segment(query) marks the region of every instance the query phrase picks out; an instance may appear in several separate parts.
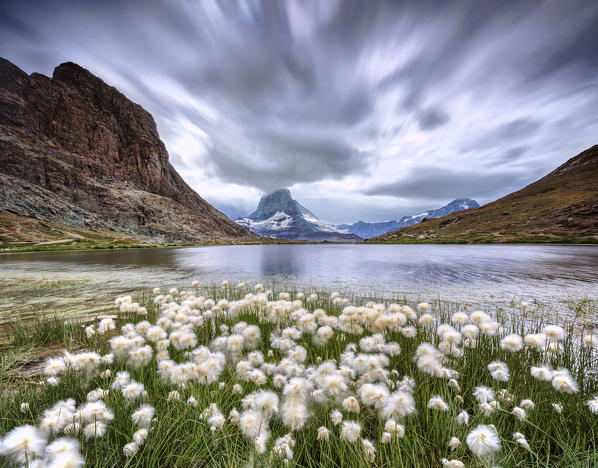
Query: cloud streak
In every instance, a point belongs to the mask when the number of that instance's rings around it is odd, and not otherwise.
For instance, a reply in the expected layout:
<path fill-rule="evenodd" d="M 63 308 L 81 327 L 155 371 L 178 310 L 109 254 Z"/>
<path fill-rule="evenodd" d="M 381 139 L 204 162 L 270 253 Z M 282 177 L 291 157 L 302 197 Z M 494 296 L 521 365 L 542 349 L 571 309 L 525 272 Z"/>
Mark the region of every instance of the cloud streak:
<path fill-rule="evenodd" d="M 310 200 L 310 208 L 330 222 L 378 221 L 446 203 L 456 196 L 477 197 L 482 204 L 523 186 L 596 141 L 598 94 L 598 4 L 592 0 L 563 2 L 475 1 L 334 1 L 256 1 L 142 2 L 95 2 L 66 0 L 53 2 L 2 2 L 0 9 L 0 54 L 29 72 L 51 73 L 53 66 L 68 59 L 80 63 L 152 112 L 176 168 L 200 194 L 231 215 L 257 203 L 262 192 L 281 186 L 291 186 L 297 198 Z"/>
<path fill-rule="evenodd" d="M 368 195 L 380 195 L 393 197 L 414 198 L 426 200 L 436 200 L 443 197 L 448 197 L 452 199 L 473 197 L 484 199 L 501 189 L 521 187 L 522 183 L 529 179 L 530 174 L 522 174 L 514 171 L 506 172 L 483 173 L 473 170 L 457 170 L 429 166 L 415 168 L 410 174 L 401 180 L 372 187 L 364 192 Z"/>

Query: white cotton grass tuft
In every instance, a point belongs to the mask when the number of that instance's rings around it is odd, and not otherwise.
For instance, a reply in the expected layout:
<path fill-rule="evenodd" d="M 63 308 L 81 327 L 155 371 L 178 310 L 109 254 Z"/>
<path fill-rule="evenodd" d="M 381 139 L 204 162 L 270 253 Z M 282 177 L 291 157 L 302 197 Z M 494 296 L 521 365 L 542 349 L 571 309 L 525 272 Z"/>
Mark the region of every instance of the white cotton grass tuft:
<path fill-rule="evenodd" d="M 461 425 L 468 425 L 469 423 L 470 417 L 469 413 L 465 410 L 462 410 L 456 417 L 456 422 Z"/>
<path fill-rule="evenodd" d="M 85 462 L 80 450 L 79 442 L 77 440 L 69 438 L 62 437 L 55 440 L 49 445 L 46 448 L 46 455 L 44 462 L 41 466 L 52 468 L 82 468 Z M 30 466 L 36 466 L 35 462 L 28 465 Z"/>
<path fill-rule="evenodd" d="M 577 382 L 572 377 L 567 369 L 559 369 L 558 371 L 554 371 L 553 374 L 552 385 L 554 389 L 560 392 L 571 393 L 569 394 L 577 393 L 579 389 Z"/>
<path fill-rule="evenodd" d="M 435 319 L 433 315 L 428 313 L 427 313 L 420 315 L 419 322 L 423 327 L 427 328 L 433 326 L 435 323 Z"/>
<path fill-rule="evenodd" d="M 56 455 L 67 452 L 80 452 L 80 445 L 78 440 L 70 438 L 62 437 L 56 439 L 50 444 L 46 447 L 45 452 L 49 459 L 53 459 Z"/>
<path fill-rule="evenodd" d="M 389 394 L 387 387 L 385 385 L 377 384 L 373 384 L 367 383 L 359 388 L 358 393 L 361 400 L 365 405 L 375 407 L 373 408 L 379 409 L 383 406 Z"/>
<path fill-rule="evenodd" d="M 96 421 L 107 422 L 111 421 L 114 417 L 114 413 L 109 409 L 103 401 L 98 400 L 89 402 L 82 406 L 78 411 L 79 416 L 83 422 L 91 422 Z"/>
<path fill-rule="evenodd" d="M 548 325 L 544 327 L 543 332 L 547 339 L 553 341 L 559 341 L 563 340 L 566 336 L 566 332 L 562 327 L 555 325 Z"/>
<path fill-rule="evenodd" d="M 144 385 L 142 383 L 131 381 L 124 386 L 121 390 L 122 395 L 127 399 L 132 400 L 138 399 L 144 395 L 145 389 Z"/>
<path fill-rule="evenodd" d="M 460 390 L 460 386 L 457 380 L 452 378 L 449 380 L 447 385 L 456 392 L 458 393 Z"/>
<path fill-rule="evenodd" d="M 343 421 L 341 428 L 341 433 L 340 435 L 341 439 L 351 443 L 355 442 L 359 439 L 361 431 L 361 426 L 357 422 L 353 421 Z"/>
<path fill-rule="evenodd" d="M 247 410 L 242 413 L 239 418 L 239 426 L 243 434 L 252 439 L 258 436 L 263 426 L 263 416 L 255 410 Z"/>
<path fill-rule="evenodd" d="M 528 399 L 523 399 L 520 403 L 520 407 L 521 407 L 526 410 L 531 410 L 535 408 L 535 404 L 532 400 Z"/>
<path fill-rule="evenodd" d="M 530 449 L 529 444 L 526 438 L 523 434 L 519 432 L 515 432 L 514 434 L 513 432 L 513 438 L 516 443 L 527 449 Z"/>
<path fill-rule="evenodd" d="M 343 409 L 348 412 L 358 414 L 360 411 L 360 407 L 359 402 L 356 397 L 351 396 L 346 398 L 342 401 L 342 403 Z"/>
<path fill-rule="evenodd" d="M 145 442 L 149 434 L 149 430 L 146 428 L 141 428 L 136 431 L 133 435 L 133 441 L 139 445 L 140 446 L 142 446 Z"/>
<path fill-rule="evenodd" d="M 478 325 L 482 323 L 489 322 L 491 321 L 491 317 L 486 313 L 482 311 L 476 310 L 478 311 L 473 311 L 470 315 L 470 320 L 476 325 Z"/>
<path fill-rule="evenodd" d="M 430 409 L 442 411 L 448 411 L 449 408 L 446 402 L 439 396 L 432 396 L 426 406 Z"/>
<path fill-rule="evenodd" d="M 44 374 L 50 376 L 54 376 L 62 374 L 66 369 L 66 363 L 64 359 L 60 358 L 53 358 L 46 361 L 44 370 Z"/>
<path fill-rule="evenodd" d="M 511 334 L 506 336 L 501 340 L 500 345 L 502 349 L 513 352 L 520 351 L 523 347 L 523 340 L 520 335 L 516 334 Z"/>
<path fill-rule="evenodd" d="M 583 343 L 588 346 L 595 347 L 593 348 L 598 348 L 598 332 L 594 331 L 593 333 L 584 335 L 583 338 Z"/>
<path fill-rule="evenodd" d="M 451 460 L 445 459 L 447 458 L 442 458 L 441 461 L 442 466 L 448 468 L 465 468 L 465 464 L 461 461 L 456 459 Z"/>
<path fill-rule="evenodd" d="M 457 325 L 464 325 L 469 321 L 469 317 L 466 313 L 462 312 L 457 312 L 453 314 L 451 318 L 451 322 Z"/>
<path fill-rule="evenodd" d="M 13 429 L 1 440 L 0 453 L 5 454 L 12 458 L 19 463 L 25 463 L 29 460 L 42 455 L 46 446 L 46 439 L 39 429 L 31 425 L 23 425 Z"/>
<path fill-rule="evenodd" d="M 532 366 L 530 369 L 531 374 L 535 379 L 543 381 L 551 381 L 553 377 L 553 371 L 549 366 L 545 365 L 539 366 Z"/>
<path fill-rule="evenodd" d="M 342 414 L 341 412 L 337 410 L 333 410 L 330 414 L 330 418 L 332 423 L 336 426 L 340 424 L 342 422 L 343 418 Z"/>
<path fill-rule="evenodd" d="M 290 398 L 283 403 L 281 413 L 282 420 L 284 425 L 287 426 L 293 430 L 300 430 L 304 425 L 309 415 L 307 406 L 304 402 Z"/>
<path fill-rule="evenodd" d="M 484 458 L 494 453 L 499 451 L 501 446 L 498 434 L 494 427 L 487 425 L 479 425 L 467 435 L 466 442 L 473 454 L 480 458 Z"/>
<path fill-rule="evenodd" d="M 382 409 L 382 413 L 385 418 L 403 418 L 414 413 L 416 409 L 415 402 L 413 395 L 409 392 L 399 390 L 387 396 Z"/>
<path fill-rule="evenodd" d="M 83 432 L 86 439 L 96 438 L 100 438 L 104 436 L 106 432 L 108 427 L 106 423 L 99 421 L 95 421 L 97 422 L 92 422 L 83 427 Z"/>
<path fill-rule="evenodd" d="M 207 422 L 210 426 L 210 430 L 213 431 L 221 430 L 224 426 L 226 419 L 218 410 L 207 419 Z"/>
<path fill-rule="evenodd" d="M 419 303 L 417 306 L 418 311 L 423 312 L 428 312 L 430 309 L 430 304 L 426 302 L 421 302 L 423 303 Z"/>
<path fill-rule="evenodd" d="M 321 426 L 318 428 L 317 435 L 317 440 L 324 441 L 328 441 L 330 436 L 330 431 L 325 426 Z"/>
<path fill-rule="evenodd" d="M 473 395 L 479 404 L 486 403 L 495 399 L 494 391 L 490 388 L 486 386 L 479 386 L 474 389 Z"/>
<path fill-rule="evenodd" d="M 586 404 L 590 410 L 593 414 L 598 414 L 598 395 L 594 395 L 593 398 L 587 401 Z"/>
<path fill-rule="evenodd" d="M 127 457 L 131 457 L 136 454 L 140 447 L 138 446 L 140 445 L 135 442 L 131 442 L 126 444 L 123 446 L 123 454 Z"/>
<path fill-rule="evenodd" d="M 461 445 L 461 441 L 456 437 L 451 437 L 448 444 L 449 449 L 453 451 L 460 447 Z"/>
<path fill-rule="evenodd" d="M 149 428 L 152 422 L 155 411 L 154 407 L 146 404 L 142 404 L 137 410 L 132 413 L 131 418 L 134 424 L 139 427 L 144 428 Z"/>
<path fill-rule="evenodd" d="M 525 410 L 523 408 L 519 407 L 515 407 L 511 410 L 511 414 L 513 414 L 518 419 L 521 421 L 525 420 L 527 416 L 527 414 Z"/>

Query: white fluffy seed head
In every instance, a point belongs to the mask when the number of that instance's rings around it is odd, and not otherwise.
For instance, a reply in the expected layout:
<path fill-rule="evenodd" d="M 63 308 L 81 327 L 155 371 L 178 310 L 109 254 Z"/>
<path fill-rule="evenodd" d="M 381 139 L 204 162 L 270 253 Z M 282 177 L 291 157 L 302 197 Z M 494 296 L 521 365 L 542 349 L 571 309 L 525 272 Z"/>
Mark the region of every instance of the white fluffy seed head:
<path fill-rule="evenodd" d="M 349 442 L 356 442 L 359 438 L 361 431 L 361 426 L 357 423 L 353 421 L 343 421 L 341 428 L 341 439 L 345 440 Z"/>
<path fill-rule="evenodd" d="M 473 431 L 469 433 L 466 439 L 466 442 L 472 452 L 478 457 L 483 458 L 491 454 L 500 450 L 500 440 L 496 431 L 496 429 L 488 425 L 478 425 Z"/>

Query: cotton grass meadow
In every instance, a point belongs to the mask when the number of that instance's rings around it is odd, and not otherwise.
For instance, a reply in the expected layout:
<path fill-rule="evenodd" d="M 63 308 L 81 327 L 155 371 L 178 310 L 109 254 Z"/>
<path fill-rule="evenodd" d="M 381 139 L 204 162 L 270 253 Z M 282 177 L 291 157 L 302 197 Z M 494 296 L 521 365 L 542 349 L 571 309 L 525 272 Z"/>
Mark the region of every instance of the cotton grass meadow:
<path fill-rule="evenodd" d="M 590 322 L 553 324 L 525 321 L 521 316 L 472 310 L 448 302 L 414 303 L 385 301 L 331 293 L 266 290 L 263 284 L 223 284 L 204 288 L 195 282 L 186 290 L 153 291 L 153 296 L 135 301 L 129 295 L 115 299 L 115 314 L 76 327 L 65 349 L 45 359 L 41 381 L 22 384 L 1 369 L 0 465 L 25 467 L 306 466 L 529 467 L 596 466 L 598 442 L 598 329 Z"/>

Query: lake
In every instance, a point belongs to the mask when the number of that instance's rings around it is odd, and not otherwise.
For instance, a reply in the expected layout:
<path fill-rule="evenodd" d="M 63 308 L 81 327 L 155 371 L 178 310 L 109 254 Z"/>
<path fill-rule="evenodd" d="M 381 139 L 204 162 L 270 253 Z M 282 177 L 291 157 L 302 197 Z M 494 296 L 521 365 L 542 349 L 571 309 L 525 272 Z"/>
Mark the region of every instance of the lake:
<path fill-rule="evenodd" d="M 195 279 L 206 285 L 229 279 L 232 284 L 240 281 L 282 284 L 302 289 L 350 290 L 358 293 L 431 300 L 439 298 L 477 305 L 511 304 L 522 300 L 541 302 L 557 313 L 567 309 L 569 300 L 598 299 L 598 248 L 594 246 L 505 245 L 338 245 L 256 245 L 145 249 L 74 251 L 0 255 L 0 323 L 39 312 L 56 312 L 68 314 L 86 314 L 109 310 L 109 303 L 118 294 L 150 291 L 154 287 L 188 286 Z"/>

